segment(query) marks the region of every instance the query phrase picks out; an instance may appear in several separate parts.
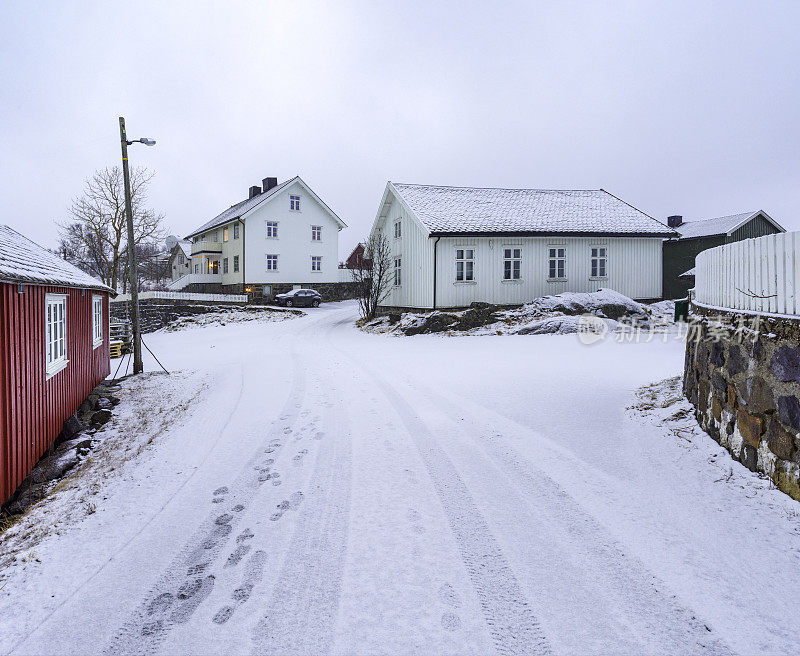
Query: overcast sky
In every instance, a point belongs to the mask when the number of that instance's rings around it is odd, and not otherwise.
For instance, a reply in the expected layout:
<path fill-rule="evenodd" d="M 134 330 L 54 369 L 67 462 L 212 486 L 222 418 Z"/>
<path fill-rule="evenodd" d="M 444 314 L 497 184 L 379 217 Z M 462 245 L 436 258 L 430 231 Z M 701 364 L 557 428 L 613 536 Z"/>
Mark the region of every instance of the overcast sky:
<path fill-rule="evenodd" d="M 126 116 L 129 136 L 157 138 L 157 147 L 133 146 L 130 159 L 155 171 L 149 205 L 165 214 L 169 230 L 182 236 L 245 196 L 249 187 L 269 175 L 283 180 L 298 174 L 351 226 L 340 234 L 340 258 L 368 232 L 387 180 L 445 185 L 544 188 L 604 188 L 659 219 L 676 212 L 691 220 L 763 208 L 788 229 L 800 229 L 800 2 L 441 2 L 167 2 L 5 1 L 0 5 L 0 220 L 46 246 L 55 245 L 55 221 L 65 219 L 70 201 L 95 169 L 119 163 L 118 115 Z"/>

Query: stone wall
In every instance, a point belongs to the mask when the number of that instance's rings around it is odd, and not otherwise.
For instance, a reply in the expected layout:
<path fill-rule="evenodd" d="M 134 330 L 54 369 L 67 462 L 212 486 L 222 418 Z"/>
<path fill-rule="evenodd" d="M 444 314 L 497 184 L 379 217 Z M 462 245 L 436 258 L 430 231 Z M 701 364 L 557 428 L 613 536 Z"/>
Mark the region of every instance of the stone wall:
<path fill-rule="evenodd" d="M 777 319 L 706 310 L 693 305 L 693 328 L 688 335 L 684 374 L 684 393 L 695 408 L 695 416 L 703 429 L 749 469 L 766 475 L 785 493 L 800 501 L 800 358 L 800 320 Z"/>
<path fill-rule="evenodd" d="M 142 333 L 148 333 L 160 329 L 172 321 L 182 317 L 208 313 L 227 309 L 231 309 L 259 311 L 260 308 L 246 305 L 220 302 L 180 300 L 170 299 L 144 299 L 139 301 L 141 327 Z M 110 314 L 111 318 L 130 320 L 131 301 L 111 301 L 110 306 Z"/>

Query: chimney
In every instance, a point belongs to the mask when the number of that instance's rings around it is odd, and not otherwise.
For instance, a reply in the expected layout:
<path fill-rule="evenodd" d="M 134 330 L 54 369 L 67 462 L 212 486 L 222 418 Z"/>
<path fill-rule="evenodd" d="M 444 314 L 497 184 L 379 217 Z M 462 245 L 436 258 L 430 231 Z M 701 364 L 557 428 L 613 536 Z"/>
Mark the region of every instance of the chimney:
<path fill-rule="evenodd" d="M 261 193 L 261 188 L 258 186 L 253 185 L 249 189 L 249 194 L 248 198 L 251 199 Z"/>
<path fill-rule="evenodd" d="M 668 226 L 673 229 L 679 227 L 683 222 L 682 215 L 674 215 L 667 218 Z"/>
<path fill-rule="evenodd" d="M 277 177 L 267 177 L 262 180 L 263 186 L 263 192 L 265 193 L 273 188 L 277 186 Z"/>

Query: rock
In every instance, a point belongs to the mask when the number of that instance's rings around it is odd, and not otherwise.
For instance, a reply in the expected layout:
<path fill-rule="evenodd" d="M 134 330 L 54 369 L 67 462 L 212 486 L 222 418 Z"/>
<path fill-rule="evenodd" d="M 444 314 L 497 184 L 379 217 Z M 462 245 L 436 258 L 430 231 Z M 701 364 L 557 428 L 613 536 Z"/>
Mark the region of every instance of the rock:
<path fill-rule="evenodd" d="M 775 376 L 782 382 L 795 381 L 800 381 L 800 348 L 785 346 L 781 346 L 775 351 L 770 362 L 770 369 Z"/>
<path fill-rule="evenodd" d="M 767 432 L 767 439 L 770 450 L 779 458 L 785 460 L 791 459 L 793 448 L 794 450 L 794 436 L 783 427 L 780 422 L 773 419 L 769 424 Z"/>
<path fill-rule="evenodd" d="M 722 341 L 718 340 L 712 342 L 711 347 L 710 360 L 713 365 L 720 367 L 724 366 L 725 361 L 724 350 L 724 345 Z"/>
<path fill-rule="evenodd" d="M 112 394 L 108 394 L 106 397 L 110 402 L 112 406 L 114 406 L 118 405 L 121 401 L 118 397 Z"/>
<path fill-rule="evenodd" d="M 468 330 L 474 328 L 483 326 L 496 321 L 494 314 L 489 309 L 471 309 L 466 311 L 453 327 L 457 330 Z"/>
<path fill-rule="evenodd" d="M 762 433 L 764 428 L 763 421 L 760 417 L 752 415 L 743 408 L 740 407 L 737 412 L 737 424 L 739 431 L 746 442 L 756 449 L 759 445 Z"/>
<path fill-rule="evenodd" d="M 735 409 L 737 405 L 737 395 L 736 390 L 734 386 L 728 383 L 727 388 L 727 404 L 731 409 Z"/>
<path fill-rule="evenodd" d="M 715 397 L 713 397 L 712 400 L 711 410 L 712 414 L 717 421 L 721 421 L 722 405 L 719 400 Z"/>
<path fill-rule="evenodd" d="M 786 494 L 790 496 L 795 500 L 800 501 L 800 486 L 797 475 L 779 468 L 777 478 L 777 487 Z"/>
<path fill-rule="evenodd" d="M 711 378 L 711 382 L 714 393 L 723 403 L 726 398 L 727 394 L 727 382 L 720 372 L 714 372 Z"/>
<path fill-rule="evenodd" d="M 476 302 L 471 303 L 469 307 L 476 310 L 493 312 L 497 310 L 497 306 L 491 304 L 486 302 Z"/>
<path fill-rule="evenodd" d="M 727 368 L 728 372 L 731 377 L 735 376 L 746 371 L 748 367 L 748 361 L 739 345 L 735 344 L 730 344 L 728 352 L 728 357 Z"/>
<path fill-rule="evenodd" d="M 91 413 L 94 409 L 94 399 L 86 398 L 81 404 L 76 414 L 81 417 L 84 418 Z"/>
<path fill-rule="evenodd" d="M 742 447 L 740 455 L 740 460 L 751 472 L 757 472 L 757 452 L 755 448 L 749 444 L 745 443 Z"/>
<path fill-rule="evenodd" d="M 12 515 L 20 514 L 26 511 L 32 505 L 45 497 L 44 484 L 36 484 L 23 488 L 12 501 L 4 506 L 4 510 L 7 514 Z"/>
<path fill-rule="evenodd" d="M 705 413 L 708 408 L 710 386 L 708 380 L 703 378 L 699 381 L 698 388 L 698 409 L 700 413 Z"/>
<path fill-rule="evenodd" d="M 93 413 L 91 417 L 91 424 L 95 426 L 103 425 L 109 421 L 112 416 L 110 410 L 106 409 L 102 409 Z"/>
<path fill-rule="evenodd" d="M 450 314 L 439 312 L 433 312 L 425 317 L 421 324 L 410 326 L 404 330 L 404 333 L 409 336 L 418 334 L 442 332 L 459 321 L 458 317 Z"/>
<path fill-rule="evenodd" d="M 74 438 L 88 427 L 83 422 L 78 419 L 76 415 L 71 415 L 64 423 L 60 436 L 60 440 L 70 440 Z"/>
<path fill-rule="evenodd" d="M 777 398 L 777 407 L 778 413 L 781 423 L 796 430 L 800 430 L 800 404 L 796 396 L 782 396 Z"/>
<path fill-rule="evenodd" d="M 390 325 L 392 325 L 398 323 L 401 319 L 401 314 L 391 313 L 389 314 L 388 315 L 388 321 Z"/>
<path fill-rule="evenodd" d="M 104 397 L 100 397 L 95 404 L 95 409 L 99 410 L 102 409 L 111 409 L 113 406 L 112 402 L 108 398 Z"/>
<path fill-rule="evenodd" d="M 79 442 L 75 447 L 75 452 L 77 456 L 82 457 L 86 455 L 92 448 L 93 444 L 92 440 L 87 439 Z"/>
<path fill-rule="evenodd" d="M 755 414 L 761 414 L 775 409 L 775 403 L 772 391 L 767 382 L 758 375 L 747 381 L 746 392 L 747 390 L 746 403 L 748 411 Z"/>

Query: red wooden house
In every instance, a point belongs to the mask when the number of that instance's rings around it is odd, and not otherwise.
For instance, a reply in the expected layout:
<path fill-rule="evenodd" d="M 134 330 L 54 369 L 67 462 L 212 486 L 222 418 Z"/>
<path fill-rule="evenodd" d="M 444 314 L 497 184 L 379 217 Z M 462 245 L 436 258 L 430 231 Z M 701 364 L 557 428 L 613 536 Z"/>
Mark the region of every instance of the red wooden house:
<path fill-rule="evenodd" d="M 66 419 L 75 412 L 94 387 L 108 375 L 110 366 L 108 321 L 110 288 L 4 225 L 0 225 L 0 503 L 8 499 L 59 434 Z"/>

